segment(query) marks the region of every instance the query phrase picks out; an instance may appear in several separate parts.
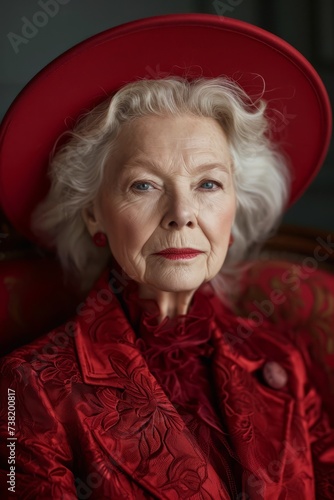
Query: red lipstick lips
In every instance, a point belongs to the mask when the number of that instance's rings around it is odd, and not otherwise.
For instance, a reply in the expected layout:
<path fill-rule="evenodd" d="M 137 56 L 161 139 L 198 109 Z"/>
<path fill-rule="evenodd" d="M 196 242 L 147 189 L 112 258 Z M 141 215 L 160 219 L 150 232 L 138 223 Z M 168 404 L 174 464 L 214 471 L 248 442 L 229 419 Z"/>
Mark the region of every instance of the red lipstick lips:
<path fill-rule="evenodd" d="M 156 255 L 160 255 L 164 257 L 172 260 L 185 259 L 190 259 L 195 257 L 199 254 L 203 252 L 190 248 L 169 248 L 155 254 Z"/>

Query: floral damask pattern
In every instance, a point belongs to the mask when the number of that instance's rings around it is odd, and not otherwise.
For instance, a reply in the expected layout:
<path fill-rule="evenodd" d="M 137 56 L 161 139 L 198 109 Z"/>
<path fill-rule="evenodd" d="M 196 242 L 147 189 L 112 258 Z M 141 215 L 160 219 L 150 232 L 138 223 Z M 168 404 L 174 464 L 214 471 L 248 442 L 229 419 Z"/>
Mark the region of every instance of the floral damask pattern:
<path fill-rule="evenodd" d="M 199 289 L 194 299 L 194 308 L 180 330 L 164 323 L 165 338 L 154 323 L 154 315 L 146 314 L 145 330 L 130 330 L 143 311 L 125 313 L 117 298 L 102 307 L 91 324 L 87 324 L 82 316 L 75 317 L 75 335 L 63 346 L 57 346 L 57 352 L 49 347 L 58 338 L 59 330 L 17 351 L 3 360 L 1 368 L 2 398 L 8 387 L 15 389 L 18 403 L 17 482 L 21 498 L 62 499 L 86 498 L 101 500 L 112 498 L 178 500 L 254 499 L 275 500 L 302 498 L 332 499 L 333 488 L 334 436 L 309 373 L 307 353 L 295 346 L 287 332 L 278 330 L 267 322 L 257 326 L 253 320 L 235 318 L 229 310 Z M 288 375 L 288 385 L 278 391 L 267 385 L 260 374 L 268 359 L 281 363 Z M 240 325 L 251 333 L 232 345 L 225 336 L 225 332 L 236 333 Z M 2 485 L 6 485 L 7 459 L 1 448 Z M 107 277 L 103 275 L 92 294 L 106 287 Z M 177 359 L 186 361 L 193 380 L 186 379 L 185 362 L 177 363 Z M 1 435 L 6 436 L 6 422 L 2 420 Z M 161 362 L 167 370 L 158 370 Z M 178 348 L 182 356 L 174 356 Z"/>

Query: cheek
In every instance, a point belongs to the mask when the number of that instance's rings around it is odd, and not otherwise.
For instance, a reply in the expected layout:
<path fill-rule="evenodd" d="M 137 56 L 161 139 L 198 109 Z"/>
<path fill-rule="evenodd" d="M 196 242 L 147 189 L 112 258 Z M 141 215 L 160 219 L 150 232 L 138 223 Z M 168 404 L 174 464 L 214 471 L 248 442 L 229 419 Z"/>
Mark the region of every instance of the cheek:
<path fill-rule="evenodd" d="M 149 223 L 153 219 L 157 211 L 156 203 L 149 203 L 144 199 L 132 200 L 124 199 L 120 196 L 116 196 L 114 202 L 106 204 L 103 209 L 104 219 L 106 220 L 105 215 L 109 216 L 108 218 L 116 219 L 116 222 L 122 221 L 122 224 L 126 223 L 129 227 L 133 226 L 137 228 L 139 224 L 143 225 Z"/>
<path fill-rule="evenodd" d="M 234 198 L 227 202 L 217 203 L 212 207 L 210 211 L 203 212 L 202 217 L 203 225 L 206 229 L 207 235 L 211 241 L 221 245 L 223 241 L 224 242 L 229 240 L 230 231 L 234 220 L 236 208 L 235 207 L 235 202 Z"/>
<path fill-rule="evenodd" d="M 154 222 L 152 217 L 146 217 L 143 210 L 139 210 L 137 206 L 131 207 L 118 206 L 110 207 L 103 212 L 111 215 L 106 217 L 104 217 L 106 229 L 110 243 L 111 251 L 118 254 L 125 253 L 128 255 L 132 253 L 138 254 L 150 236 L 154 229 Z"/>

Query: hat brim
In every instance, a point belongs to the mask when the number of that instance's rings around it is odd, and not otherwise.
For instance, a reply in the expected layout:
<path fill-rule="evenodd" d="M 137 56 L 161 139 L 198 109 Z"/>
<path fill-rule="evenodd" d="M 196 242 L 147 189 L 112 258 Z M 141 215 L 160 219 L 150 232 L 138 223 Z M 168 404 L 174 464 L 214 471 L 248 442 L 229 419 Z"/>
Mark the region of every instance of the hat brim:
<path fill-rule="evenodd" d="M 92 37 L 69 50 L 52 62 L 29 82 L 11 106 L 2 124 L 0 139 L 0 199 L 3 210 L 14 227 L 28 238 L 35 239 L 30 229 L 30 216 L 35 206 L 47 193 L 49 182 L 46 174 L 50 155 L 56 140 L 62 133 L 73 126 L 78 117 L 95 106 L 127 83 L 139 79 L 177 75 L 189 78 L 227 76 L 236 80 L 252 96 L 261 95 L 268 103 L 268 115 L 272 122 L 273 136 L 289 160 L 292 171 L 292 186 L 289 206 L 300 196 L 315 176 L 322 164 L 327 151 L 331 134 L 331 109 L 327 93 L 320 78 L 312 66 L 296 49 L 274 35 L 248 23 L 212 15 L 189 14 L 162 16 L 132 22 L 106 31 Z"/>

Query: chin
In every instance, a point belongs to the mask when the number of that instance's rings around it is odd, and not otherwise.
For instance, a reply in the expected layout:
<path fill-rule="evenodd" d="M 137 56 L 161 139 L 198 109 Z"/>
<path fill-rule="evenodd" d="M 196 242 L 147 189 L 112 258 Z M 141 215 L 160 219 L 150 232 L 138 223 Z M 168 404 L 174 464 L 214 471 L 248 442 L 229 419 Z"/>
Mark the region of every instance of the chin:
<path fill-rule="evenodd" d="M 171 273 L 161 275 L 160 277 L 156 276 L 150 282 L 154 287 L 160 290 L 168 292 L 185 292 L 195 290 L 199 288 L 204 281 L 204 277 L 200 276 L 196 277 L 194 274 L 175 272 L 172 271 Z"/>

